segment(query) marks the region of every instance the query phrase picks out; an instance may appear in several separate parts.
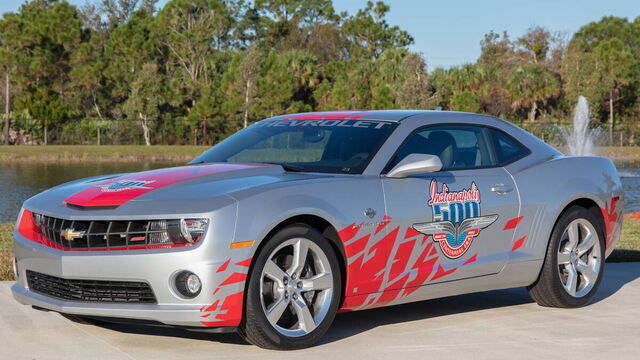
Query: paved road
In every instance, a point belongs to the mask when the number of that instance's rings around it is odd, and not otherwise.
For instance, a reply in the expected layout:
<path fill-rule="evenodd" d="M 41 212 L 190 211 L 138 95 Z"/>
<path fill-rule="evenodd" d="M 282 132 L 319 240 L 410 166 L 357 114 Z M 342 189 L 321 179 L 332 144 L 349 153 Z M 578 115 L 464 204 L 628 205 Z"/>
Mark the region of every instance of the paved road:
<path fill-rule="evenodd" d="M 14 302 L 9 289 L 11 282 L 0 283 L 0 359 L 228 359 L 366 359 L 439 359 L 541 359 L 578 357 L 582 359 L 640 359 L 640 263 L 608 264 L 604 282 L 594 303 L 588 307 L 572 310 L 541 308 L 531 301 L 524 289 L 512 289 L 459 296 L 393 307 L 339 315 L 324 342 L 314 348 L 292 352 L 266 351 L 244 343 L 235 334 L 211 335 L 171 329 L 126 325 L 103 327 L 74 324 L 57 314 L 38 311 Z"/>

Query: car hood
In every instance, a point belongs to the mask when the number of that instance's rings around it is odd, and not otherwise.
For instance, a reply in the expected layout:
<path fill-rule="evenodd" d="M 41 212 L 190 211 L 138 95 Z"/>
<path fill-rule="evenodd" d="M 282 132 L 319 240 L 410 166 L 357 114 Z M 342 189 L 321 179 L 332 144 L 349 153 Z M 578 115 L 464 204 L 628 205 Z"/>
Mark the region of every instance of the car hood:
<path fill-rule="evenodd" d="M 136 213 L 161 214 L 180 212 L 194 212 L 203 213 L 223 206 L 235 201 L 233 195 L 241 191 L 257 191 L 266 186 L 293 181 L 307 181 L 320 178 L 330 178 L 330 175 L 294 173 L 285 172 L 281 166 L 265 164 L 213 163 L 214 164 L 193 165 L 132 173 L 88 178 L 61 185 L 46 191 L 29 199 L 24 206 L 48 215 L 83 217 L 89 212 L 93 215 L 123 215 Z"/>

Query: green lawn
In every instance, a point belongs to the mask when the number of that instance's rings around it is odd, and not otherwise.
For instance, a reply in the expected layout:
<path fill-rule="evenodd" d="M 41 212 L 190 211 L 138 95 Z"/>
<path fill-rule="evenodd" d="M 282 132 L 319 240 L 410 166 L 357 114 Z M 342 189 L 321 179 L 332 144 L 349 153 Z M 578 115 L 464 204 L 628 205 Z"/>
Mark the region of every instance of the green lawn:
<path fill-rule="evenodd" d="M 160 145 L 153 146 L 133 145 L 52 145 L 48 146 L 0 146 L 0 162 L 29 161 L 49 162 L 68 161 L 139 161 L 144 160 L 185 162 L 190 160 L 209 148 L 209 146 L 182 146 Z M 640 166 L 640 147 L 600 147 L 596 149 L 599 155 L 611 158 L 617 165 L 625 167 Z"/>
<path fill-rule="evenodd" d="M 616 248 L 608 260 L 610 262 L 619 262 L 640 261 L 640 220 L 624 220 L 623 229 L 621 239 Z M 12 263 L 13 256 L 12 247 L 12 238 L 13 224 L 7 223 L 0 223 L 0 280 L 13 280 Z"/>
<path fill-rule="evenodd" d="M 614 161 L 618 167 L 640 167 L 640 146 L 635 146 L 633 147 L 600 147 L 596 148 L 596 153 L 600 156 L 608 157 Z"/>
<path fill-rule="evenodd" d="M 0 223 L 0 280 L 13 280 L 12 260 L 13 258 L 13 243 L 12 239 L 13 223 Z"/>

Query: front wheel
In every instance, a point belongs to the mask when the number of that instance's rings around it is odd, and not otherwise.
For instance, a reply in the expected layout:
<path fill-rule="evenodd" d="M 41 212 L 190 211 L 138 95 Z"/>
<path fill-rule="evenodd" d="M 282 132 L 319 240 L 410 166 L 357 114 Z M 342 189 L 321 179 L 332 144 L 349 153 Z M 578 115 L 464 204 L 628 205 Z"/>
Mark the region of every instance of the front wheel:
<path fill-rule="evenodd" d="M 598 222 L 594 215 L 586 209 L 581 207 L 572 207 L 561 216 L 553 230 L 543 267 L 537 281 L 528 288 L 530 294 L 537 303 L 543 306 L 570 308 L 583 306 L 589 303 L 594 296 L 600 284 L 604 272 L 605 250 L 603 231 L 597 226 Z"/>
<path fill-rule="evenodd" d="M 295 224 L 281 230 L 268 240 L 257 256 L 249 279 L 244 320 L 239 329 L 240 334 L 248 341 L 263 348 L 285 350 L 305 348 L 317 342 L 329 328 L 336 314 L 341 296 L 341 274 L 336 255 L 328 240 L 313 228 L 303 224 Z"/>

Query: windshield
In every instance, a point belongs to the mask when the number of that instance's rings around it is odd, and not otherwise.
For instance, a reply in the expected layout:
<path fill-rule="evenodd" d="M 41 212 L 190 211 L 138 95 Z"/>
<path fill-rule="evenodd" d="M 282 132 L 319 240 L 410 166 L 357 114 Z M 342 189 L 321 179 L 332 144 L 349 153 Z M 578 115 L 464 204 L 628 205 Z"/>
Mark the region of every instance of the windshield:
<path fill-rule="evenodd" d="M 207 151 L 191 162 L 190 164 L 220 162 L 260 163 L 282 164 L 285 170 L 291 171 L 360 174 L 397 124 L 392 122 L 361 120 L 263 120 L 235 134 Z"/>

